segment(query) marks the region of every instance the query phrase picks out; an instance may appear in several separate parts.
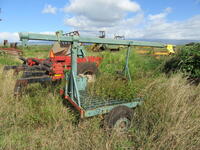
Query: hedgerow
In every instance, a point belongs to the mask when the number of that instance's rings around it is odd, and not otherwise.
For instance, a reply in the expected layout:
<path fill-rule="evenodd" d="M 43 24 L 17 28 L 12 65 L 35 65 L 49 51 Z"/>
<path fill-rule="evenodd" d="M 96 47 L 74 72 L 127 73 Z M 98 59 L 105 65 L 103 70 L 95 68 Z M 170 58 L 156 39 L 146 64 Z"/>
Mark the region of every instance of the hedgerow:
<path fill-rule="evenodd" d="M 194 80 L 198 82 L 200 81 L 200 43 L 197 43 L 191 46 L 185 46 L 181 48 L 177 55 L 173 57 L 168 61 L 165 63 L 164 67 L 164 71 L 167 73 L 180 71 L 184 73 L 184 75 L 188 76 L 189 79 Z"/>

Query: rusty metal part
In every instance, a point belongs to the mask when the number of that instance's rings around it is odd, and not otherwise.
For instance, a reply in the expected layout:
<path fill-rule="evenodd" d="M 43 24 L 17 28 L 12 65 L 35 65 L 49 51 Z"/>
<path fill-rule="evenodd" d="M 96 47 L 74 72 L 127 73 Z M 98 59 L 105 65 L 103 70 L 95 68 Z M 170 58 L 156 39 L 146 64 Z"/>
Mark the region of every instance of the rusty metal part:
<path fill-rule="evenodd" d="M 8 45 L 8 40 L 4 40 L 4 41 L 3 45 L 6 46 Z"/>
<path fill-rule="evenodd" d="M 31 77 L 21 78 L 17 80 L 15 86 L 14 91 L 14 95 L 16 96 L 21 94 L 22 90 L 26 88 L 28 84 L 35 83 L 39 83 L 37 82 L 42 83 L 47 82 L 51 82 L 52 79 L 47 75 L 43 75 L 45 76 Z"/>
<path fill-rule="evenodd" d="M 17 48 L 17 42 L 13 42 L 15 43 L 10 43 L 10 47 L 13 48 Z"/>
<path fill-rule="evenodd" d="M 5 71 L 12 70 L 14 70 L 13 75 L 17 75 L 20 74 L 18 73 L 22 71 L 29 72 L 37 71 L 35 72 L 39 71 L 37 72 L 44 71 L 51 71 L 49 70 L 51 69 L 46 66 L 42 65 L 30 66 L 26 65 L 22 65 L 20 66 L 4 66 L 3 73 L 4 75 L 5 73 Z"/>
<path fill-rule="evenodd" d="M 27 68 L 24 66 L 19 66 L 15 68 L 13 74 L 14 76 L 15 74 L 15 76 L 19 74 L 19 72 L 23 71 Z"/>
<path fill-rule="evenodd" d="M 26 87 L 28 83 L 27 84 L 27 80 L 17 80 L 15 84 L 14 91 L 14 95 L 16 96 L 21 94 L 22 88 Z"/>
<path fill-rule="evenodd" d="M 52 48 L 51 48 L 53 51 L 56 57 L 57 56 L 68 56 L 70 53 L 71 46 L 71 42 L 65 42 L 61 41 L 63 42 L 56 42 L 54 43 Z M 74 36 L 74 35 L 78 36 L 80 35 L 78 31 L 74 31 L 72 32 L 71 32 L 63 34 L 63 36 Z"/>
<path fill-rule="evenodd" d="M 53 51 L 56 57 L 57 56 L 66 56 L 70 53 L 71 45 L 70 43 L 66 43 L 60 42 L 62 43 L 56 42 L 52 45 L 54 46 L 51 48 Z"/>
<path fill-rule="evenodd" d="M 4 67 L 3 71 L 12 70 L 10 69 L 15 69 L 20 66 L 4 66 Z"/>
<path fill-rule="evenodd" d="M 42 76 L 46 75 L 46 71 L 24 71 L 22 77 L 24 78 L 31 77 L 35 77 Z"/>
<path fill-rule="evenodd" d="M 17 74 L 21 71 L 24 71 L 26 67 L 26 66 L 21 65 L 23 66 L 17 66 L 13 65 L 15 66 L 4 66 L 3 70 L 3 74 L 6 74 L 6 71 L 13 70 L 14 70 L 13 75 L 16 75 L 14 76 L 19 75 Z"/>
<path fill-rule="evenodd" d="M 10 55 L 19 56 L 23 54 L 23 51 L 19 49 L 13 48 L 0 48 L 0 51 L 5 52 L 5 53 Z"/>

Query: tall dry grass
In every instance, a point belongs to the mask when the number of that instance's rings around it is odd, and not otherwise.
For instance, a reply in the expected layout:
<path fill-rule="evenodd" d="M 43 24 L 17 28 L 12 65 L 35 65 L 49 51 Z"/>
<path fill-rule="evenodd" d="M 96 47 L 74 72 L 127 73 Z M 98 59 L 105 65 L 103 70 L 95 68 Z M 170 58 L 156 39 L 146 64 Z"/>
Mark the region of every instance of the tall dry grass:
<path fill-rule="evenodd" d="M 145 101 L 143 105 L 135 110 L 132 127 L 128 133 L 119 135 L 115 133 L 111 135 L 105 131 L 100 127 L 101 118 L 99 117 L 90 118 L 83 120 L 79 120 L 76 112 L 68 105 L 64 106 L 60 97 L 50 88 L 45 89 L 39 85 L 30 86 L 29 94 L 25 94 L 22 98 L 17 99 L 12 96 L 12 92 L 14 85 L 14 79 L 11 72 L 5 76 L 7 77 L 0 76 L 0 99 L 1 103 L 0 110 L 0 149 L 11 150 L 19 150 L 28 149 L 32 150 L 45 149 L 59 150 L 70 149 L 80 150 L 90 149 L 102 150 L 122 149 L 155 150 L 160 149 L 167 150 L 176 149 L 180 150 L 189 149 L 194 150 L 200 148 L 200 94 L 200 87 L 189 85 L 186 80 L 181 77 L 181 75 L 176 75 L 169 78 L 162 76 L 158 77 L 141 91 L 145 96 Z"/>
<path fill-rule="evenodd" d="M 132 135 L 133 144 L 136 149 L 161 149 L 165 150 L 172 149 L 181 149 L 179 150 L 187 149 L 196 150 L 200 148 L 200 90 L 200 86 L 197 87 L 193 85 L 190 85 L 186 79 L 183 79 L 181 75 L 175 75 L 169 79 L 164 77 L 163 77 L 153 82 L 145 89 L 146 95 L 146 100 L 143 106 L 139 108 L 136 112 L 135 118 L 133 122 Z"/>
<path fill-rule="evenodd" d="M 1 76 L 0 81 L 1 88 L 0 89 L 0 99 L 1 103 L 0 110 L 0 149 L 9 150 L 19 150 L 28 149 L 32 150 L 45 149 L 59 150 L 69 149 L 73 150 L 98 149 L 96 150 L 113 149 L 123 146 L 124 139 L 126 139 L 126 136 L 121 137 L 114 135 L 111 136 L 107 133 L 100 127 L 101 117 L 90 118 L 83 121 L 79 119 L 77 115 L 78 113 L 71 109 L 70 105 L 63 105 L 62 100 L 57 93 L 54 95 L 53 89 L 49 88 L 45 89 L 39 85 L 32 86 L 27 90 L 31 93 L 25 95 L 21 98 L 16 99 L 13 95 L 13 89 L 15 81 L 15 78 L 12 77 L 12 72 L 9 72 L 5 77 Z"/>

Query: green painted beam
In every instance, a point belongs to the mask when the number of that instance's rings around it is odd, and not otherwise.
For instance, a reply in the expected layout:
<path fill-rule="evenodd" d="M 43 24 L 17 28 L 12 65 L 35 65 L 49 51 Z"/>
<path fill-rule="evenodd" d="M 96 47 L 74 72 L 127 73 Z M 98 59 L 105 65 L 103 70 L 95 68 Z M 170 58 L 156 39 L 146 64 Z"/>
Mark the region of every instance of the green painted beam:
<path fill-rule="evenodd" d="M 165 44 L 160 43 L 156 42 L 149 42 L 141 41 L 125 40 L 110 39 L 108 38 L 93 38 L 83 37 L 79 37 L 79 41 L 83 43 L 95 43 L 104 44 L 119 45 L 125 45 L 129 46 L 127 45 L 134 46 L 145 46 L 160 47 L 165 47 Z"/>
<path fill-rule="evenodd" d="M 24 32 L 20 32 L 19 34 L 20 40 L 36 40 L 53 41 L 62 41 L 71 42 L 76 41 L 82 43 L 91 43 L 104 44 L 119 45 L 142 46 L 160 47 L 165 47 L 166 45 L 162 43 L 154 42 L 139 41 L 127 40 L 120 40 L 116 39 L 102 38 L 83 37 L 75 36 L 60 36 L 54 35 L 40 34 Z"/>
<path fill-rule="evenodd" d="M 55 35 L 42 34 L 32 33 L 24 32 L 20 32 L 19 35 L 21 41 L 24 40 L 36 40 L 51 41 L 59 41 L 57 40 L 63 41 L 67 41 L 71 42 L 73 41 L 73 37 L 71 36 L 63 36 L 59 37 Z"/>
<path fill-rule="evenodd" d="M 142 101 L 136 101 L 134 102 L 124 103 L 116 105 L 112 105 L 108 106 L 100 107 L 93 109 L 89 110 L 85 110 L 85 113 L 83 117 L 90 117 L 103 114 L 107 113 L 113 109 L 114 108 L 121 105 L 126 106 L 130 108 L 134 108 L 142 104 Z"/>

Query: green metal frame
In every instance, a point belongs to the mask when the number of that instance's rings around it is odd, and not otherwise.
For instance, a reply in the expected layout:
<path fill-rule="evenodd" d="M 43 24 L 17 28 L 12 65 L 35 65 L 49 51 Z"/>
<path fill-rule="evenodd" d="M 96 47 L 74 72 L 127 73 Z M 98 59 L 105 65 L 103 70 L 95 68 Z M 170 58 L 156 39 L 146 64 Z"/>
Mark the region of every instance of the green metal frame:
<path fill-rule="evenodd" d="M 156 42 L 146 42 L 142 41 L 124 40 L 111 39 L 105 38 L 93 38 L 89 37 L 73 36 L 58 36 L 54 35 L 40 34 L 24 32 L 20 32 L 19 34 L 21 42 L 27 42 L 29 40 L 36 40 L 53 41 L 61 41 L 72 42 L 76 41 L 80 43 L 93 43 L 102 44 L 117 45 L 134 46 L 143 46 L 160 47 L 164 47 L 167 45 L 162 43 Z"/>
<path fill-rule="evenodd" d="M 131 49 L 131 46 L 144 46 L 161 47 L 165 47 L 166 45 L 161 43 L 153 42 L 134 41 L 128 40 L 118 40 L 114 39 L 96 38 L 85 37 L 75 36 L 62 36 L 61 32 L 54 35 L 37 34 L 33 33 L 21 32 L 23 33 L 19 33 L 20 39 L 22 41 L 22 45 L 26 45 L 29 39 L 30 40 L 36 40 L 57 41 L 70 42 L 72 43 L 71 54 L 71 65 L 72 65 L 70 73 L 68 76 L 65 88 L 65 97 L 76 109 L 80 111 L 81 117 L 89 117 L 97 115 L 106 113 L 113 109 L 115 107 L 119 105 L 124 105 L 130 108 L 136 107 L 142 103 L 142 101 L 137 99 L 127 103 L 127 102 L 116 100 L 111 103 L 106 103 L 102 105 L 96 105 L 96 107 L 90 108 L 88 109 L 83 107 L 83 99 L 85 99 L 80 97 L 83 96 L 79 93 L 85 90 L 87 85 L 87 80 L 86 78 L 77 76 L 77 54 L 81 47 L 80 43 L 91 43 L 117 45 L 123 45 L 128 47 L 126 55 L 126 62 L 123 71 L 124 75 L 128 77 L 130 81 L 131 80 L 130 71 L 129 72 L 128 62 Z"/>
<path fill-rule="evenodd" d="M 131 78 L 128 64 L 129 63 L 129 59 L 131 47 L 129 45 L 127 51 L 126 56 L 126 60 L 125 65 L 123 71 L 122 71 L 125 77 L 129 77 L 128 78 L 131 82 Z"/>
<path fill-rule="evenodd" d="M 130 108 L 134 108 L 137 107 L 137 106 L 142 104 L 142 101 L 137 101 L 133 102 L 125 103 L 120 103 L 116 105 L 112 105 L 100 107 L 98 107 L 94 109 L 85 110 L 84 117 L 89 117 L 96 116 L 96 115 L 108 113 L 110 111 L 114 108 L 120 105 L 126 106 Z"/>

